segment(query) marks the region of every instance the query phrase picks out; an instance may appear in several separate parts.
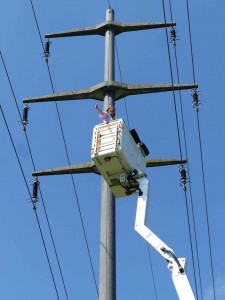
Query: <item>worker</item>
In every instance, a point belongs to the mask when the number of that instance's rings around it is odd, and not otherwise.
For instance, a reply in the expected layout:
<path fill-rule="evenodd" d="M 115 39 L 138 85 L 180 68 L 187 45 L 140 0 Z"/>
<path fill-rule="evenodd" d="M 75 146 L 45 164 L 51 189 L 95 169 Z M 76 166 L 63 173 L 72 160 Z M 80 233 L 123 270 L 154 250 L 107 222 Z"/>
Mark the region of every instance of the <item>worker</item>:
<path fill-rule="evenodd" d="M 99 118 L 104 121 L 103 122 L 107 123 L 113 120 L 115 116 L 115 107 L 112 105 L 107 108 L 106 112 L 101 110 L 98 105 L 97 103 L 95 106 L 96 109 L 99 113 Z"/>

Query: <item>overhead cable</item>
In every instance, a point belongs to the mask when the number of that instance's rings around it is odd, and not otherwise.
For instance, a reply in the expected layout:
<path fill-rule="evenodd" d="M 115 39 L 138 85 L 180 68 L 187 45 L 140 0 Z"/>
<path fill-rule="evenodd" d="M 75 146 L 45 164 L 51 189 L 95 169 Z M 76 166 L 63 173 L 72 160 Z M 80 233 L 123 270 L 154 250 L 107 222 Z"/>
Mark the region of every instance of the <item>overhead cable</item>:
<path fill-rule="evenodd" d="M 183 131 L 183 136 L 185 149 L 185 153 L 187 160 L 187 167 L 189 186 L 190 199 L 191 207 L 192 218 L 194 235 L 195 247 L 197 259 L 198 271 L 199 280 L 201 295 L 202 300 L 203 298 L 202 285 L 201 274 L 199 258 L 198 246 L 196 228 L 195 220 L 195 216 L 193 202 L 192 188 L 191 181 L 191 176 L 190 172 L 189 159 L 187 143 L 184 116 L 182 100 L 181 91 L 179 91 L 179 99 L 181 114 L 182 127 Z M 175 43 L 174 45 L 174 50 L 176 69 L 177 80 L 179 84 L 180 82 L 179 67 L 177 53 L 177 48 Z M 170 13 L 171 21 L 172 23 L 173 19 L 171 1 L 169 0 Z M 187 213 L 189 215 L 188 209 L 188 205 L 186 204 Z M 190 230 L 190 237 L 192 240 L 192 235 Z M 185 198 L 188 196 L 185 193 Z M 188 222 L 190 222 L 189 219 L 188 217 Z M 195 273 L 195 269 L 194 267 L 194 271 Z M 197 288 L 197 284 L 196 282 L 196 286 Z M 187 199 L 184 200 L 186 200 L 187 204 Z M 194 256 L 193 259 L 194 261 Z"/>
<path fill-rule="evenodd" d="M 154 272 L 153 271 L 151 258 L 149 250 L 149 246 L 146 242 L 146 244 L 148 248 L 148 255 L 150 267 L 152 276 L 154 291 L 156 299 L 157 300 L 157 292 L 155 282 Z M 123 82 L 122 73 L 122 71 L 119 57 L 119 53 L 116 40 L 115 38 L 115 44 L 116 54 L 118 65 L 120 77 L 121 82 Z M 126 115 L 128 128 L 130 129 L 129 117 L 128 112 L 126 101 L 126 97 L 124 97 L 124 103 Z"/>
<path fill-rule="evenodd" d="M 190 225 L 189 214 L 187 203 L 186 194 L 186 190 L 185 192 L 186 208 L 188 221 L 189 235 L 190 244 L 191 248 L 192 260 L 193 268 L 195 283 L 195 288 L 197 297 L 198 297 L 197 286 L 195 270 L 195 266 L 194 259 L 192 242 Z M 177 129 L 178 140 L 180 153 L 180 154 L 182 160 L 182 154 L 181 141 L 179 125 L 178 118 L 178 114 L 176 102 L 175 92 L 173 90 L 173 98 L 175 113 Z M 172 62 L 171 57 L 169 44 L 169 40 L 167 28 L 165 28 L 166 36 L 167 46 L 169 61 L 170 69 L 170 73 L 172 85 L 174 84 L 173 74 L 172 67 Z M 162 0 L 163 11 L 164 17 L 164 21 L 166 24 L 166 17 L 165 4 L 164 0 Z"/>
<path fill-rule="evenodd" d="M 207 225 L 208 239 L 210 256 L 211 272 L 213 287 L 213 295 L 215 300 L 216 300 L 216 295 L 215 284 L 214 273 L 212 249 L 210 232 L 209 217 L 208 211 L 207 196 L 206 188 L 205 173 L 204 168 L 203 153 L 201 137 L 201 132 L 199 116 L 199 112 L 200 111 L 196 110 L 197 120 L 198 129 L 199 143 L 200 149 L 201 163 L 202 177 L 203 183 L 204 197 L 205 209 Z M 193 52 L 192 35 L 191 24 L 190 17 L 189 2 L 190 1 L 186 0 L 186 4 L 188 21 L 189 32 L 190 46 L 192 63 L 192 67 L 193 79 L 194 83 L 196 82 L 195 71 L 194 56 Z"/>
<path fill-rule="evenodd" d="M 157 291 L 156 289 L 155 278 L 153 270 L 152 261 L 150 251 L 149 247 L 150 248 L 148 243 L 146 243 L 147 247 L 149 260 L 151 273 L 152 274 L 153 286 L 155 297 L 156 300 L 158 300 Z"/>
<path fill-rule="evenodd" d="M 74 193 L 76 200 L 77 205 L 82 226 L 84 236 L 87 250 L 91 267 L 93 277 L 97 294 L 98 296 L 98 288 L 96 279 L 95 275 L 91 256 L 87 238 L 86 231 L 84 225 L 82 214 L 76 189 L 73 175 L 71 175 L 71 177 Z M 57 103 L 55 102 L 56 109 L 61 131 L 63 141 L 66 154 L 67 158 L 68 164 L 71 165 L 67 146 L 63 127 L 59 110 Z M 39 35 L 39 36 L 43 51 L 44 53 L 44 46 L 41 35 L 40 29 L 36 15 L 32 0 L 30 0 L 31 5 L 35 20 Z M 52 78 L 49 65 L 47 59 L 46 63 L 50 80 L 53 93 L 55 92 Z"/>
<path fill-rule="evenodd" d="M 10 130 L 5 116 L 1 105 L 0 104 L 0 108 L 3 119 L 7 130 L 16 156 L 21 172 L 26 186 L 29 194 L 31 200 L 32 197 L 25 175 L 23 168 L 21 163 L 15 146 Z M 34 209 L 35 214 L 38 225 L 39 231 L 41 235 L 42 241 L 44 248 L 46 256 L 51 274 L 55 290 L 58 300 L 60 299 L 59 296 L 55 280 L 49 257 L 46 246 L 44 238 L 40 224 L 38 216 L 37 211 L 38 210 Z"/>
<path fill-rule="evenodd" d="M 42 194 L 41 190 L 39 187 L 42 203 L 44 209 L 45 215 L 47 222 L 51 238 L 55 254 L 60 273 L 64 288 L 67 299 L 68 300 L 68 294 L 66 289 L 65 282 L 63 277 L 62 270 L 59 260 L 55 244 L 53 236 L 52 231 L 49 220 L 46 208 L 44 198 Z M 10 85 L 11 91 L 13 95 L 14 101 L 16 105 L 21 121 L 22 124 L 24 128 L 24 126 L 19 108 L 18 102 L 16 98 L 11 80 L 7 69 L 6 64 L 3 57 L 2 53 L 0 50 L 0 54 L 4 67 L 8 80 L 8 81 Z M 25 135 L 27 144 L 28 146 L 29 152 L 34 170 L 36 170 L 34 161 L 30 145 L 28 136 L 26 130 L 24 130 Z"/>
<path fill-rule="evenodd" d="M 110 0 L 107 0 L 107 2 L 110 9 L 111 7 L 111 5 Z"/>
<path fill-rule="evenodd" d="M 120 78 L 121 82 L 123 81 L 122 76 L 122 74 L 120 62 L 118 50 L 116 40 L 115 38 L 115 46 L 117 59 L 119 70 Z M 128 128 L 130 129 L 130 126 L 128 113 L 126 101 L 126 97 L 122 98 L 124 99 L 124 103 L 126 115 Z"/>

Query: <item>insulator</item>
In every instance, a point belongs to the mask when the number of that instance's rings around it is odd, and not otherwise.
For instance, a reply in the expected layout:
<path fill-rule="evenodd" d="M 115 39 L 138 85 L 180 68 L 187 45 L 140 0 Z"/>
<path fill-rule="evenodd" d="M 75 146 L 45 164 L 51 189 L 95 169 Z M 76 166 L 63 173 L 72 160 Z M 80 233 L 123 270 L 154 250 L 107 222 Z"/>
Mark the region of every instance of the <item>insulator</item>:
<path fill-rule="evenodd" d="M 180 171 L 181 175 L 180 184 L 183 188 L 183 189 L 185 192 L 187 188 L 186 187 L 187 179 L 186 170 L 183 168 L 181 168 Z"/>
<path fill-rule="evenodd" d="M 28 113 L 29 109 L 28 105 L 25 105 L 23 109 L 23 118 L 22 123 L 25 127 L 28 123 Z"/>
<path fill-rule="evenodd" d="M 172 29 L 171 32 L 171 36 L 172 38 L 176 38 L 176 33 L 175 29 Z"/>
<path fill-rule="evenodd" d="M 181 180 L 186 180 L 187 179 L 186 174 L 186 170 L 185 169 L 181 169 Z"/>
<path fill-rule="evenodd" d="M 33 193 L 32 200 L 34 208 L 36 208 L 36 203 L 38 200 L 38 192 L 39 182 L 36 176 L 33 183 Z"/>
<path fill-rule="evenodd" d="M 171 38 L 170 36 L 171 43 L 175 45 L 176 43 L 176 38 L 177 40 L 176 33 L 175 29 L 171 29 Z"/>
<path fill-rule="evenodd" d="M 50 47 L 50 43 L 48 39 L 45 43 L 45 53 L 47 53 L 48 55 Z"/>
<path fill-rule="evenodd" d="M 47 62 L 50 55 L 50 45 L 51 43 L 48 38 L 45 43 L 44 56 L 45 54 L 45 59 Z"/>
<path fill-rule="evenodd" d="M 194 102 L 198 102 L 198 95 L 196 91 L 193 93 L 193 98 Z"/>
<path fill-rule="evenodd" d="M 199 98 L 198 94 L 196 90 L 193 90 L 192 95 L 193 99 L 192 103 L 193 109 L 194 107 L 197 112 L 199 109 L 198 105 L 199 107 Z"/>

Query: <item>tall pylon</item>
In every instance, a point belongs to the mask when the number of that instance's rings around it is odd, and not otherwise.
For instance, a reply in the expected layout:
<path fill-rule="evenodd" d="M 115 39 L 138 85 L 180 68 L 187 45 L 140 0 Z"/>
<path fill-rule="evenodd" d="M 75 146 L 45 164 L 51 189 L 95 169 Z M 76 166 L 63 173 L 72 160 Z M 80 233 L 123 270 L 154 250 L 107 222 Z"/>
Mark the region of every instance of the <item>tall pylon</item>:
<path fill-rule="evenodd" d="M 114 21 L 114 9 L 108 8 L 106 12 L 106 21 L 96 26 L 70 30 L 46 35 L 46 38 L 52 38 L 78 36 L 85 35 L 98 35 L 105 36 L 105 58 L 104 81 L 94 86 L 84 89 L 54 94 L 33 98 L 28 98 L 23 100 L 24 103 L 29 103 L 53 101 L 63 101 L 85 99 L 92 99 L 104 101 L 104 110 L 110 105 L 115 105 L 116 101 L 127 96 L 139 94 L 151 93 L 190 89 L 196 89 L 198 85 L 194 84 L 127 84 L 114 81 L 115 64 L 114 60 L 115 52 L 114 42 L 115 36 L 124 32 L 151 29 L 170 27 L 175 26 L 175 23 L 120 23 Z M 116 233 L 115 210 L 115 198 L 105 180 L 102 177 L 101 210 L 101 223 L 100 246 L 100 267 L 99 290 L 99 300 L 116 300 Z M 56 168 L 33 172 L 33 176 L 68 174 L 91 173 L 99 174 L 97 168 L 93 162 L 89 162 L 82 164 Z M 151 167 L 185 163 L 186 159 L 146 159 L 146 166 Z"/>

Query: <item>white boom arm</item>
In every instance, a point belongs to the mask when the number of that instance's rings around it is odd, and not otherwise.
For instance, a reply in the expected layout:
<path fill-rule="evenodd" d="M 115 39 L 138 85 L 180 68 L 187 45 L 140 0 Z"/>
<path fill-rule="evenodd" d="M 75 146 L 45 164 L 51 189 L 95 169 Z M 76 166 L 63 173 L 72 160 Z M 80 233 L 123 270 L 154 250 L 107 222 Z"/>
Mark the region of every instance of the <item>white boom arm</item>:
<path fill-rule="evenodd" d="M 149 194 L 149 185 L 146 176 L 135 179 L 138 181 L 140 191 L 138 199 L 136 215 L 135 226 L 135 230 L 156 250 L 160 253 L 163 258 L 167 260 L 168 264 L 168 268 L 172 273 L 172 279 L 179 298 L 181 300 L 195 300 L 195 298 L 188 280 L 185 270 L 185 265 L 186 261 L 185 258 L 177 258 L 172 249 L 170 248 L 157 237 L 145 224 L 146 219 L 147 215 L 147 210 Z"/>

